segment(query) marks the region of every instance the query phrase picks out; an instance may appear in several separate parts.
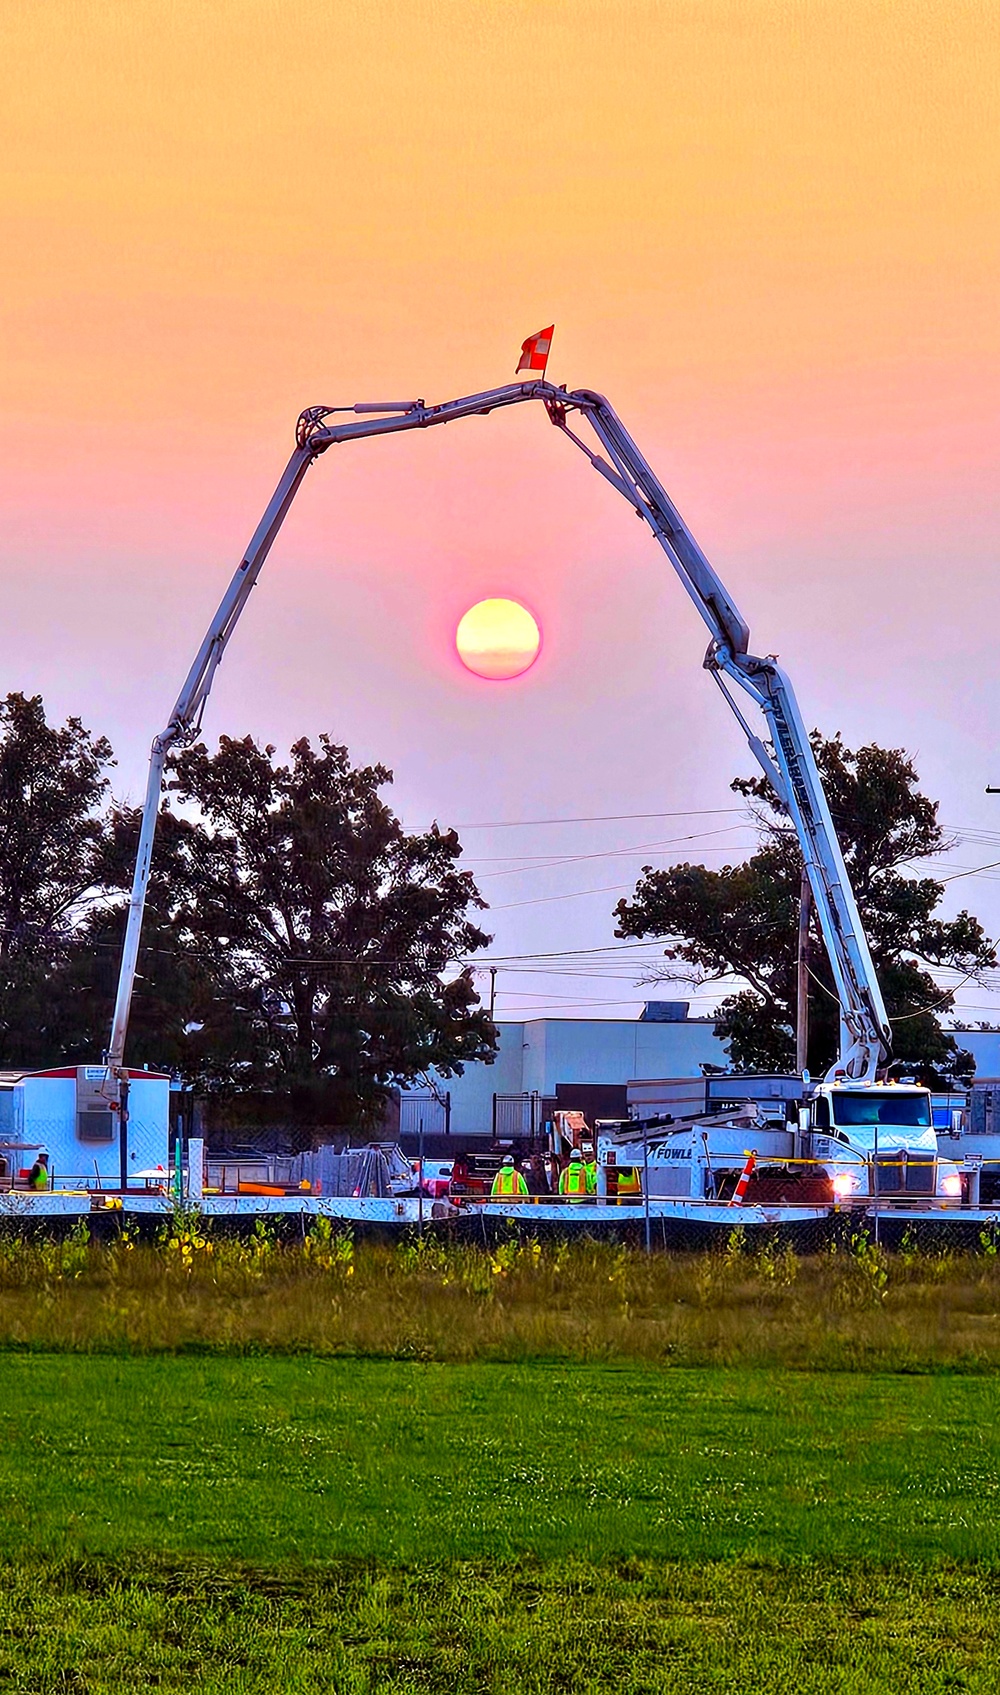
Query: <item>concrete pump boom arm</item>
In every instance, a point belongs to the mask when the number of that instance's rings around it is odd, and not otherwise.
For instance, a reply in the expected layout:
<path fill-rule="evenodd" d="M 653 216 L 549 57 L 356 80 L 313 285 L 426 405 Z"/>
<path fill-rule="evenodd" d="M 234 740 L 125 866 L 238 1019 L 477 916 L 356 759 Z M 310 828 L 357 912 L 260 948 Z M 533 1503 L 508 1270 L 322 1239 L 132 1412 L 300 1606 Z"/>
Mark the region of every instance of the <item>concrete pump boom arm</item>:
<path fill-rule="evenodd" d="M 589 390 L 567 391 L 544 381 L 529 380 L 429 407 L 422 401 L 360 403 L 352 407 L 307 409 L 298 420 L 295 450 L 212 621 L 166 725 L 153 742 L 107 1062 L 113 1076 L 123 1076 L 124 1053 L 165 763 L 172 748 L 190 744 L 200 732 L 202 716 L 220 660 L 305 472 L 315 459 L 339 443 L 433 426 L 530 400 L 541 400 L 551 418 L 648 524 L 707 626 L 711 639 L 705 662 L 739 720 L 755 756 L 796 829 L 841 1004 L 841 1041 L 836 1070 L 870 1082 L 889 1048 L 889 1024 L 861 920 L 811 748 L 789 680 L 772 657 L 758 658 L 749 653 L 749 628 L 643 456 L 605 398 Z M 724 672 L 762 711 L 776 755 L 773 761 L 721 681 Z M 567 415 L 585 415 L 609 458 L 598 455 L 568 427 Z M 344 422 L 329 422 L 339 414 L 350 414 Z"/>
<path fill-rule="evenodd" d="M 681 517 L 608 402 L 600 394 L 576 390 L 564 402 L 587 413 L 592 428 L 611 457 L 625 495 L 648 524 L 690 594 L 712 636 L 705 661 L 746 734 L 749 746 L 795 828 L 841 1007 L 839 1056 L 830 1071 L 871 1083 L 891 1049 L 891 1029 L 864 928 L 810 742 L 789 677 L 772 656 L 758 657 L 749 652 L 749 631 Z M 750 697 L 763 713 L 775 755 L 773 761 L 724 685 L 723 673 Z M 567 427 L 558 401 L 547 406 L 554 423 Z M 587 445 L 576 442 L 591 457 Z"/>

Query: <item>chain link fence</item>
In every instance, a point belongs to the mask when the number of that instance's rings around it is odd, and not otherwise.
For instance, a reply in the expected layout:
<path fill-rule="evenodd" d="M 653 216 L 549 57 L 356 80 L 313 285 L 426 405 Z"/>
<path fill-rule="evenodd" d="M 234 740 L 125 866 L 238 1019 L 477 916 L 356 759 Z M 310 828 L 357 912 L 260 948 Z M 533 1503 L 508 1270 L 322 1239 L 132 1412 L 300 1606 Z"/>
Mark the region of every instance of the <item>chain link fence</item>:
<path fill-rule="evenodd" d="M 647 1222 L 642 1208 L 610 1209 L 606 1218 L 575 1221 L 569 1206 L 564 1219 L 538 1218 L 527 1205 L 515 1218 L 471 1208 L 445 1226 L 457 1239 L 491 1246 L 514 1235 L 547 1239 L 612 1241 L 674 1253 L 709 1253 L 735 1249 L 753 1255 L 768 1247 L 790 1248 L 799 1256 L 856 1250 L 861 1243 L 876 1244 L 889 1252 L 927 1255 L 1000 1254 L 1000 1213 L 986 1217 L 953 1214 L 934 1217 L 852 1211 L 833 1211 L 821 1217 L 786 1218 L 773 1223 L 745 1222 L 737 1207 L 726 1221 L 652 1214 Z"/>

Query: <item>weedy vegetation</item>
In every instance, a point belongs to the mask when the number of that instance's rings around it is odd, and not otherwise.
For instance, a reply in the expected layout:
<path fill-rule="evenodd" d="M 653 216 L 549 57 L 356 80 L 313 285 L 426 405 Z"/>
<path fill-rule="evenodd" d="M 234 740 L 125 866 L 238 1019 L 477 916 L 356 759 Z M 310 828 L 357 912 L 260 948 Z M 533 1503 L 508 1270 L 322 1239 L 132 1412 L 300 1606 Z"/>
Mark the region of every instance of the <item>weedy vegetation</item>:
<path fill-rule="evenodd" d="M 68 1561 L 7 1567 L 0 1599 L 0 1683 L 36 1695 L 120 1695 L 125 1688 L 157 1689 L 167 1695 L 543 1695 L 910 1695 L 994 1695 L 1000 1636 L 997 1580 L 954 1569 L 912 1576 L 898 1569 L 779 1566 L 758 1562 L 538 1561 L 529 1557 L 515 1564 L 465 1562 L 402 1567 L 385 1562 L 341 1562 L 324 1570 L 264 1570 L 219 1562 Z"/>
<path fill-rule="evenodd" d="M 127 1223 L 108 1242 L 93 1241 L 85 1222 L 60 1241 L 0 1232 L 0 1347 L 113 1351 L 264 1351 L 451 1361 L 615 1360 L 674 1365 L 780 1365 L 812 1370 L 840 1369 L 993 1371 L 1000 1363 L 1000 1256 L 988 1231 L 979 1254 L 924 1253 L 910 1240 L 891 1256 L 861 1233 L 823 1253 L 801 1256 L 775 1238 L 751 1251 L 740 1229 L 715 1253 L 668 1254 L 590 1240 L 543 1242 L 513 1234 L 490 1247 L 450 1241 L 430 1233 L 393 1243 L 353 1238 L 322 1216 L 300 1237 L 281 1237 L 263 1220 L 244 1236 L 214 1230 L 196 1215 L 179 1212 L 149 1241 Z"/>

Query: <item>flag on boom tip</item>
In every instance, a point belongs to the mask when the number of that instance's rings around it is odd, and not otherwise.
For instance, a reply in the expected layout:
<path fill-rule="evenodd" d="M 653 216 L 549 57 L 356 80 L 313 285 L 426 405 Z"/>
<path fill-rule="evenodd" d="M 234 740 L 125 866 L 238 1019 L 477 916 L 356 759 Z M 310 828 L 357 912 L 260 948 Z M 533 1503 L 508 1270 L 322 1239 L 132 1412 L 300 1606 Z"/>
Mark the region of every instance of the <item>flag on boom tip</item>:
<path fill-rule="evenodd" d="M 521 354 L 516 370 L 516 375 L 523 370 L 540 371 L 544 376 L 554 331 L 554 324 L 528 337 L 522 344 Z"/>

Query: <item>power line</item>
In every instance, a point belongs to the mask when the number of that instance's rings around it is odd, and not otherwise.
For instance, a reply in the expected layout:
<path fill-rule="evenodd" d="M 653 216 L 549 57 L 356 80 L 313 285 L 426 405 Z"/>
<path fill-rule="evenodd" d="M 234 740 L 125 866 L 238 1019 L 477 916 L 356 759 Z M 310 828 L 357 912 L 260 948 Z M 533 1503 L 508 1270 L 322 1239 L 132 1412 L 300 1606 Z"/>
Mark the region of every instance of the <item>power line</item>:
<path fill-rule="evenodd" d="M 567 959 L 622 954 L 651 946 L 647 941 L 636 941 L 602 945 L 598 947 L 521 953 L 502 956 L 493 954 L 471 956 L 464 962 L 474 965 L 506 964 L 519 961 L 535 961 L 553 959 Z"/>
<path fill-rule="evenodd" d="M 744 807 L 726 807 L 728 808 L 690 809 L 681 811 L 615 815 L 599 815 L 519 820 L 503 820 L 469 823 L 458 823 L 453 826 L 456 830 L 463 829 L 516 828 L 601 822 L 641 821 L 665 818 L 680 818 L 729 814 L 746 811 Z"/>
<path fill-rule="evenodd" d="M 703 841 L 707 837 L 735 831 L 747 826 L 739 824 L 707 832 L 700 832 L 680 837 L 638 844 L 623 848 L 556 857 L 546 856 L 525 856 L 517 866 L 496 872 L 477 873 L 477 880 L 523 874 L 532 871 L 552 869 L 564 865 L 612 857 L 632 857 L 643 853 L 692 842 Z M 726 851 L 721 848 L 705 848 L 701 851 Z M 478 863 L 496 863 L 496 860 L 485 860 Z M 473 865 L 477 861 L 467 861 Z"/>
<path fill-rule="evenodd" d="M 575 1007 L 632 1007 L 642 1000 L 641 995 L 628 995 L 620 1000 L 564 1000 L 563 996 L 557 1000 L 543 1000 L 539 1007 L 525 1005 L 524 1012 L 531 1012 L 532 1017 L 539 1017 L 549 1005 L 554 1005 L 559 1012 L 568 1012 Z M 521 1002 L 515 1002 L 513 1007 L 502 1007 L 503 1017 L 509 1017 L 519 1006 Z"/>
<path fill-rule="evenodd" d="M 513 903 L 507 903 L 500 905 L 491 905 L 486 909 L 490 912 L 498 912 L 512 910 L 534 905 L 581 898 L 591 895 L 625 892 L 633 886 L 627 885 L 606 886 L 599 888 L 550 895 Z"/>
<path fill-rule="evenodd" d="M 969 868 L 960 870 L 948 876 L 936 880 L 944 884 L 970 876 L 978 876 L 995 869 L 1000 865 L 1000 860 L 977 868 Z"/>

